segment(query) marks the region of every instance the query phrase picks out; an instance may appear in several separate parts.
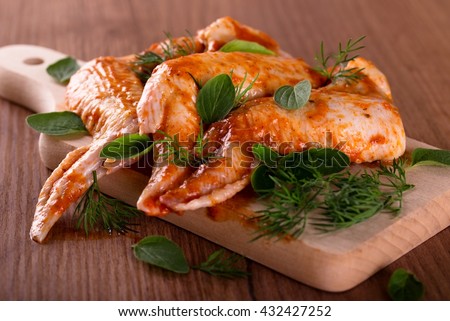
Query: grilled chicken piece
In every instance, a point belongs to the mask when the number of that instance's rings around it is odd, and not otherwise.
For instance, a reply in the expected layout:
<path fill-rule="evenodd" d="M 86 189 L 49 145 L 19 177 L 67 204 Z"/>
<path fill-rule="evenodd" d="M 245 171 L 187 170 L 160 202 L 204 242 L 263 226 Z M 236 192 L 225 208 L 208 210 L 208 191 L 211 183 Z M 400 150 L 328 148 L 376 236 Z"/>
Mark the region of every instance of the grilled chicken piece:
<path fill-rule="evenodd" d="M 205 47 L 205 51 L 217 51 L 228 42 L 237 39 L 255 42 L 271 50 L 280 55 L 284 55 L 277 42 L 272 38 L 263 32 L 242 24 L 229 17 L 224 17 L 218 19 L 214 22 L 204 29 L 198 31 L 196 37 L 197 41 Z"/>
<path fill-rule="evenodd" d="M 80 148 L 70 153 L 66 157 L 47 180 L 41 191 L 30 233 L 31 238 L 36 241 L 42 242 L 53 225 L 68 208 L 76 203 L 93 182 L 93 171 L 96 171 L 99 178 L 124 166 L 123 162 L 107 169 L 101 167 L 102 162 L 98 155 L 104 145 L 126 133 L 134 133 L 138 131 L 136 109 L 137 103 L 142 93 L 142 85 L 132 70 L 136 59 L 135 55 L 129 55 L 121 58 L 103 57 L 93 60 L 81 68 L 72 78 L 68 86 L 66 97 L 66 104 L 68 109 L 80 115 L 88 130 L 94 139 L 91 145 Z M 151 51 L 167 59 L 175 58 L 185 53 L 202 52 L 220 41 L 235 39 L 240 37 L 265 44 L 274 51 L 278 53 L 278 44 L 263 33 L 242 25 L 230 18 L 226 17 L 217 20 L 213 24 L 198 32 L 197 36 L 193 39 L 186 37 L 175 38 L 151 45 L 146 51 Z M 167 56 L 167 50 L 172 51 Z"/>
<path fill-rule="evenodd" d="M 248 99 L 252 99 L 273 94 L 276 89 L 283 85 L 293 85 L 304 79 L 310 80 L 314 88 L 320 87 L 324 80 L 302 60 L 298 59 L 237 52 L 228 53 L 218 52 L 200 53 L 168 61 L 158 66 L 145 86 L 143 94 L 138 106 L 139 127 L 141 133 L 154 133 L 155 140 L 162 138 L 161 134 L 156 132 L 160 130 L 171 136 L 177 135 L 183 146 L 189 149 L 193 147 L 195 138 L 198 134 L 200 129 L 200 120 L 196 108 L 197 86 L 193 78 L 203 84 L 215 76 L 223 73 L 228 74 L 232 71 L 233 84 L 238 84 L 246 77 L 244 88 L 257 77 L 256 81 L 246 95 Z M 150 181 L 137 202 L 138 208 L 149 215 L 159 215 L 168 213 L 168 209 L 161 205 L 158 199 L 164 192 L 179 185 L 190 172 L 190 168 L 184 168 L 171 164 L 160 165 L 167 161 L 160 157 L 156 162 Z M 164 154 L 164 146 L 160 145 L 155 147 L 158 155 Z"/>
<path fill-rule="evenodd" d="M 140 81 L 125 62 L 112 57 L 101 57 L 85 64 L 71 79 L 66 92 L 66 108 L 80 115 L 87 129 L 93 137 L 92 143 L 88 146 L 81 147 L 70 153 L 66 157 L 46 181 L 40 193 L 29 237 L 38 242 L 42 242 L 51 228 L 59 218 L 71 205 L 75 205 L 93 182 L 93 171 L 96 171 L 99 178 L 107 174 L 107 170 L 101 166 L 102 164 L 99 154 L 104 145 L 124 134 L 138 132 L 138 125 L 136 108 L 143 89 Z M 108 173 L 116 170 L 123 164 L 108 169 Z"/>
<path fill-rule="evenodd" d="M 203 165 L 178 188 L 172 190 L 160 197 L 160 201 L 171 209 L 178 212 L 212 206 L 230 198 L 245 187 L 249 182 L 254 159 L 244 150 L 254 143 L 263 143 L 282 153 L 301 151 L 315 142 L 328 147 L 340 147 L 341 151 L 347 154 L 353 163 L 370 162 L 378 160 L 389 161 L 402 155 L 405 149 L 405 134 L 400 115 L 396 107 L 391 104 L 390 91 L 385 78 L 370 62 L 360 58 L 353 63 L 366 68 L 362 71 L 366 76 L 357 83 L 349 84 L 342 80 L 312 91 L 309 101 L 304 107 L 296 110 L 287 110 L 280 107 L 270 98 L 262 98 L 251 101 L 232 113 L 228 118 L 211 125 L 204 138 L 210 142 L 219 142 L 221 147 L 216 154 L 222 157 Z"/>
<path fill-rule="evenodd" d="M 269 36 L 263 32 L 242 24 L 235 20 L 229 17 L 224 17 L 218 19 L 205 28 L 198 31 L 196 35 L 190 37 L 186 36 L 174 38 L 170 37 L 164 41 L 150 45 L 142 54 L 150 52 L 158 55 L 165 60 L 177 58 L 195 53 L 210 52 L 218 51 L 223 45 L 230 41 L 237 39 L 250 41 L 258 43 L 273 51 L 276 55 L 291 57 L 289 54 L 281 50 L 277 42 Z M 131 61 L 135 60 L 135 55 L 130 55 L 125 58 Z"/>
<path fill-rule="evenodd" d="M 279 55 L 290 56 L 281 50 L 278 43 L 275 40 L 265 33 L 240 23 L 230 17 L 222 17 L 212 23 L 205 28 L 198 31 L 194 37 L 180 37 L 166 40 L 160 43 L 153 44 L 145 51 L 150 51 L 167 58 L 167 49 L 169 49 L 171 58 L 175 58 L 181 56 L 186 55 L 186 53 L 195 53 L 217 51 L 224 45 L 230 41 L 237 39 L 256 42 Z"/>
<path fill-rule="evenodd" d="M 194 64 L 201 62 L 204 58 L 189 58 L 181 57 L 182 62 L 167 62 L 157 68 L 145 87 L 144 93 L 138 107 L 138 114 L 141 133 L 154 133 L 158 130 L 163 130 L 170 134 L 178 131 L 181 126 L 185 128 L 179 132 L 181 141 L 185 141 L 187 147 L 191 147 L 193 138 L 199 131 L 199 120 L 195 108 L 195 102 L 197 90 L 195 84 L 186 71 L 191 72 L 199 81 L 211 79 L 214 71 L 218 73 L 229 73 L 236 64 L 225 70 L 215 66 L 207 67 L 208 63 L 220 64 L 219 58 L 224 54 L 217 54 L 215 59 L 209 59 L 208 62 L 203 61 L 199 67 L 205 74 L 201 75 Z M 213 52 L 218 50 L 226 43 L 234 39 L 238 39 L 256 42 L 282 56 L 289 57 L 287 53 L 280 50 L 278 43 L 263 32 L 244 25 L 229 17 L 224 17 L 217 20 L 205 28 L 198 31 L 194 39 L 182 37 L 151 46 L 148 50 L 163 56 L 167 56 L 167 48 L 175 48 L 171 53 L 171 57 L 179 57 L 181 52 Z M 161 159 L 157 159 L 149 184 L 138 201 L 138 208 L 150 215 L 159 215 L 168 213 L 167 207 L 161 205 L 157 199 L 160 195 L 169 189 L 180 184 L 190 172 L 188 168 L 181 168 L 170 165 L 165 166 L 161 165 Z M 163 146 L 156 146 L 156 156 L 164 153 Z M 234 80 L 242 79 L 243 74 L 236 74 Z M 159 134 L 154 134 L 155 140 L 163 137 Z M 185 101 L 189 101 L 187 106 L 182 106 Z M 163 114 L 169 115 L 163 121 Z M 191 138 L 187 143 L 187 136 Z"/>

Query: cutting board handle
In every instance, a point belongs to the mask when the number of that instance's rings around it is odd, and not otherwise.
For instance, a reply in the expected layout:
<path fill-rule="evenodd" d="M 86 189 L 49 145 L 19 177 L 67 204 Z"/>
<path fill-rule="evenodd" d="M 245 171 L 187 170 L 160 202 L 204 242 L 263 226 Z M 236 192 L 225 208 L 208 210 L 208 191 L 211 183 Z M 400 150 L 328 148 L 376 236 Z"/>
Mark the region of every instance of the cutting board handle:
<path fill-rule="evenodd" d="M 26 107 L 35 112 L 50 112 L 56 109 L 62 109 L 64 100 L 65 86 L 59 84 L 55 81 L 47 74 L 46 69 L 49 65 L 67 56 L 67 55 L 54 50 L 38 46 L 30 45 L 9 45 L 0 48 L 0 96 Z"/>

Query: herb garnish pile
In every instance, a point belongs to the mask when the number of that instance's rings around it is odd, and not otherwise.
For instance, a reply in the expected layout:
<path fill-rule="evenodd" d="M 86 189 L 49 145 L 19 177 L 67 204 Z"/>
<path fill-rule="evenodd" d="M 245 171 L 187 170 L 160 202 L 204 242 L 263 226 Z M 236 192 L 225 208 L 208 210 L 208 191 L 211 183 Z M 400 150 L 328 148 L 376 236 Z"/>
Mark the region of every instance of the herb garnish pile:
<path fill-rule="evenodd" d="M 253 148 L 253 154 L 260 160 L 260 165 L 253 171 L 251 179 L 253 189 L 266 199 L 268 204 L 266 208 L 257 212 L 256 218 L 259 228 L 257 237 L 272 237 L 281 238 L 287 236 L 297 238 L 304 232 L 308 220 L 312 211 L 317 210 L 319 214 L 312 218 L 312 224 L 318 229 L 325 232 L 347 227 L 363 221 L 382 211 L 397 214 L 401 210 L 403 193 L 414 186 L 406 183 L 403 160 L 394 160 L 391 166 L 380 165 L 379 169 L 372 171 L 365 170 L 359 173 L 352 173 L 349 168 L 350 162 L 348 156 L 338 150 L 329 148 L 311 149 L 301 152 L 296 152 L 283 156 L 263 145 L 257 143 Z"/>

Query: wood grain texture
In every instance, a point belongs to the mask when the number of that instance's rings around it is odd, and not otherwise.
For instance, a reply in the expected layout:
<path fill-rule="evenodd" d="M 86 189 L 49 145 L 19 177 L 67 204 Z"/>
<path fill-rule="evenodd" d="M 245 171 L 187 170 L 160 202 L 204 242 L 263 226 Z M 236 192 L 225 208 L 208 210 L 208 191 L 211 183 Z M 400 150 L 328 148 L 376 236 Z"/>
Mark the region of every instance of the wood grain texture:
<path fill-rule="evenodd" d="M 101 55 L 122 55 L 142 50 L 150 43 L 161 39 L 163 30 L 175 35 L 182 34 L 185 29 L 195 30 L 224 15 L 229 15 L 247 24 L 266 31 L 277 39 L 284 49 L 313 63 L 312 57 L 322 39 L 331 49 L 337 42 L 364 34 L 368 36 L 364 56 L 374 61 L 386 74 L 392 86 L 395 102 L 400 108 L 408 136 L 442 148 L 450 149 L 449 133 L 450 65 L 449 21 L 450 2 L 444 0 L 424 1 L 285 1 L 277 5 L 271 1 L 54 1 L 15 1 L 0 0 L 0 20 L 5 28 L 0 28 L 0 46 L 16 43 L 27 43 L 50 47 L 85 60 Z M 94 235 L 88 238 L 73 229 L 70 217 L 66 217 L 55 226 L 58 236 L 42 247 L 29 241 L 28 232 L 39 190 L 49 172 L 39 161 L 37 143 L 39 136 L 24 125 L 24 120 L 29 111 L 0 99 L 0 158 L 0 245 L 0 299 L 5 300 L 229 300 L 325 300 L 387 299 L 386 286 L 390 274 L 398 267 L 410 268 L 426 285 L 426 300 L 450 299 L 450 229 L 445 230 L 390 265 L 359 286 L 347 292 L 336 294 L 315 290 L 249 260 L 246 267 L 253 275 L 247 280 L 222 280 L 200 273 L 179 276 L 146 266 L 133 258 L 130 247 L 139 238 L 148 234 L 164 234 L 183 246 L 191 263 L 198 263 L 218 246 L 158 219 L 148 219 L 141 225 L 141 235 L 117 236 Z"/>

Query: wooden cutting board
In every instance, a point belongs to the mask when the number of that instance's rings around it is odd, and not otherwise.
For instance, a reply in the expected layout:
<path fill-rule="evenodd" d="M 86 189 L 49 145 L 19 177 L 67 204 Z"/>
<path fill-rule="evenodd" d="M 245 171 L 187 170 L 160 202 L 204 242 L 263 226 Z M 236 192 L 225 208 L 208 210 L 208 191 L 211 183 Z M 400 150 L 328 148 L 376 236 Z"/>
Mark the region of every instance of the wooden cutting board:
<path fill-rule="evenodd" d="M 250 241 L 255 236 L 253 228 L 239 217 L 247 214 L 258 205 L 256 201 L 243 194 L 213 210 L 203 209 L 186 213 L 182 216 L 171 214 L 162 219 L 192 232 L 313 287 L 328 291 L 344 291 L 353 287 L 362 282 L 381 269 L 450 225 L 450 168 L 418 166 L 407 170 L 407 181 L 417 187 L 405 195 L 403 209 L 401 215 L 393 217 L 387 214 L 380 214 L 367 221 L 346 229 L 326 234 L 319 234 L 309 226 L 300 239 L 288 241 L 276 241 L 265 239 Z M 0 48 L 0 95 L 25 106 L 36 112 L 45 112 L 61 109 L 65 88 L 57 84 L 47 75 L 45 70 L 48 65 L 67 55 L 41 47 L 26 45 L 13 45 Z M 145 174 L 129 169 L 124 169 L 101 179 L 100 185 L 103 192 L 133 205 L 149 179 Z M 89 143 L 91 137 L 73 138 L 58 138 L 41 135 L 39 143 L 42 162 L 49 168 L 54 169 L 70 150 Z M 431 147 L 411 139 L 407 139 L 407 154 L 417 147 Z"/>

